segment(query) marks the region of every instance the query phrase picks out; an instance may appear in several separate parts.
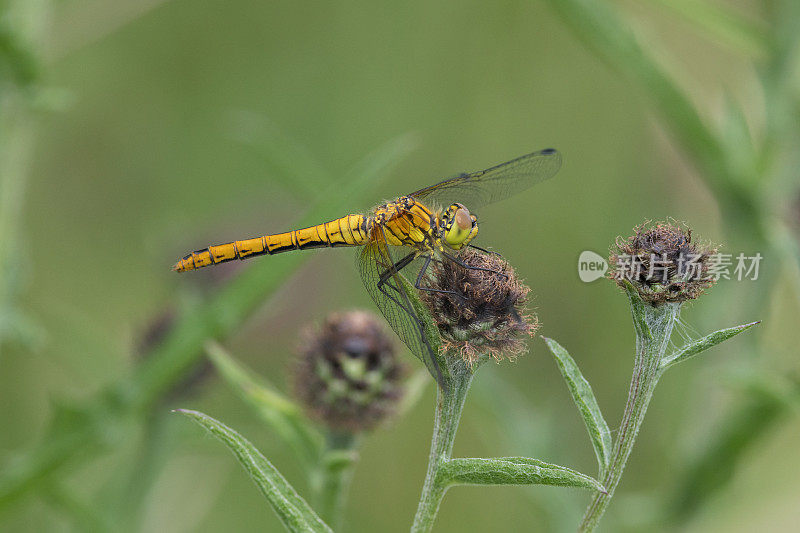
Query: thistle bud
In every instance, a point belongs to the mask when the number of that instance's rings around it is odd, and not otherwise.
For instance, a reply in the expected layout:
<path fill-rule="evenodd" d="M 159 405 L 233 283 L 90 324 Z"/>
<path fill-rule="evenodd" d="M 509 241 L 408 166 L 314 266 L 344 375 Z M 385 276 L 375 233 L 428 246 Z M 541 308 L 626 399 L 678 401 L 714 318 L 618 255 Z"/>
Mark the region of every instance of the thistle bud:
<path fill-rule="evenodd" d="M 472 249 L 465 249 L 457 256 L 462 265 L 448 259 L 432 264 L 426 279 L 430 288 L 449 293 L 422 291 L 422 299 L 429 308 L 438 328 L 445 351 L 458 353 L 468 365 L 473 365 L 484 355 L 500 360 L 504 358 L 512 359 L 526 351 L 525 339 L 534 335 L 538 325 L 535 315 L 528 314 L 525 307 L 530 289 L 518 278 L 509 263 L 496 254 L 476 252 Z"/>
<path fill-rule="evenodd" d="M 610 257 L 611 268 L 609 275 L 621 288 L 628 281 L 634 286 L 643 300 L 655 306 L 668 302 L 682 302 L 696 298 L 716 281 L 710 274 L 711 256 L 716 253 L 716 249 L 709 246 L 702 246 L 692 242 L 692 234 L 690 229 L 684 229 L 666 222 L 656 224 L 651 227 L 646 223 L 635 228 L 635 234 L 627 238 L 618 237 Z"/>
<path fill-rule="evenodd" d="M 302 402 L 310 416 L 333 429 L 357 432 L 372 429 L 391 415 L 403 391 L 401 381 L 405 373 L 404 368 L 395 351 L 394 346 L 378 318 L 370 313 L 362 311 L 348 311 L 330 314 L 319 329 L 309 328 L 304 334 L 298 353 L 299 359 L 293 370 L 295 396 Z"/>

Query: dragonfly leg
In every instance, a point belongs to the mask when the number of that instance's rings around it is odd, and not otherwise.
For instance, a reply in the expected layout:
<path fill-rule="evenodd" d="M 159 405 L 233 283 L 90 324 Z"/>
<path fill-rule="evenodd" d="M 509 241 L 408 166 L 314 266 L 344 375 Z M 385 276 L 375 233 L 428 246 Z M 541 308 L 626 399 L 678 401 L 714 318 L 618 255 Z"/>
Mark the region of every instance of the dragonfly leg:
<path fill-rule="evenodd" d="M 412 262 L 415 257 L 415 253 L 410 253 L 398 261 L 388 268 L 381 274 L 377 284 L 379 288 L 388 283 L 389 279 L 395 274 Z M 394 290 L 399 291 L 396 287 L 392 287 Z"/>
<path fill-rule="evenodd" d="M 478 250 L 482 252 L 498 256 L 501 256 L 501 254 L 497 252 L 485 249 L 481 247 L 475 245 L 469 244 L 468 247 Z"/>
<path fill-rule="evenodd" d="M 413 317 L 421 328 L 422 324 L 410 307 L 400 302 L 394 295 L 387 291 L 384 287 L 388 287 L 398 294 L 402 294 L 399 288 L 392 283 L 392 276 L 413 261 L 415 254 L 411 253 L 401 259 L 385 270 L 381 275 L 377 283 L 377 286 L 379 290 L 407 313 Z"/>
<path fill-rule="evenodd" d="M 468 265 L 456 257 L 446 252 L 441 252 L 446 258 L 462 267 L 467 269 L 474 270 L 489 272 L 503 276 L 506 279 L 508 279 L 508 275 L 500 271 L 492 269 L 480 267 L 472 266 Z"/>
<path fill-rule="evenodd" d="M 416 289 L 423 291 L 442 294 L 450 294 L 459 297 L 463 300 L 465 300 L 465 297 L 455 291 L 451 290 L 436 289 L 428 287 L 423 287 L 421 284 L 423 277 L 429 266 L 432 260 L 432 256 L 428 256 L 425 261 L 418 275 L 414 285 Z"/>
<path fill-rule="evenodd" d="M 384 290 L 384 286 L 388 287 L 397 293 L 401 291 L 392 282 L 392 276 L 410 263 L 415 258 L 415 254 L 413 253 L 404 257 L 383 272 L 380 277 L 377 284 L 379 290 L 392 300 L 405 311 L 409 313 L 408 308 L 397 300 L 393 295 Z M 414 285 L 416 289 L 429 292 L 448 294 L 463 297 L 455 291 L 435 289 L 421 286 L 421 282 L 424 275 L 432 260 L 432 256 L 428 256 L 419 273 Z"/>

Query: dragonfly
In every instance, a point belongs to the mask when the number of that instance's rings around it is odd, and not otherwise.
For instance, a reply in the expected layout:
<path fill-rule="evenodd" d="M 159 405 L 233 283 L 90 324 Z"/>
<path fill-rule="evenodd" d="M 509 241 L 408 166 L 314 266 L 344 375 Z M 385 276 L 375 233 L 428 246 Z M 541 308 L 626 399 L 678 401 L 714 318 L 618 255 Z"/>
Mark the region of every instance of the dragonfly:
<path fill-rule="evenodd" d="M 412 272 L 413 285 L 418 291 L 449 292 L 424 286 L 426 272 L 433 261 L 451 261 L 465 268 L 477 268 L 466 264 L 458 258 L 458 252 L 466 247 L 487 251 L 471 243 L 478 233 L 478 219 L 475 212 L 486 205 L 510 197 L 554 176 L 560 168 L 562 159 L 558 150 L 549 148 L 525 155 L 481 171 L 461 174 L 379 205 L 366 214 L 350 214 L 310 227 L 207 247 L 186 255 L 174 265 L 173 271 L 184 272 L 234 260 L 298 250 L 328 247 L 362 247 L 356 261 L 364 286 L 392 328 L 414 354 L 422 360 L 444 389 L 445 384 L 437 356 L 426 335 L 425 325 L 404 289 L 411 283 L 400 277 L 405 273 Z"/>

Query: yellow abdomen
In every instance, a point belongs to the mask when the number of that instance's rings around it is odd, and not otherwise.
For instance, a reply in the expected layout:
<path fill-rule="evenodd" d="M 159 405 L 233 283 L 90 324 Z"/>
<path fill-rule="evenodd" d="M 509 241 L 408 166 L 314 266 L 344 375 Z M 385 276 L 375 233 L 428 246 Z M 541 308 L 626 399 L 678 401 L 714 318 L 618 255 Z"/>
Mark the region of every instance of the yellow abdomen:
<path fill-rule="evenodd" d="M 310 248 L 364 245 L 369 239 L 368 234 L 371 227 L 371 218 L 363 215 L 348 215 L 329 222 L 298 230 L 216 245 L 188 254 L 173 266 L 173 270 L 183 272 L 236 259 L 244 259 L 256 256 Z"/>

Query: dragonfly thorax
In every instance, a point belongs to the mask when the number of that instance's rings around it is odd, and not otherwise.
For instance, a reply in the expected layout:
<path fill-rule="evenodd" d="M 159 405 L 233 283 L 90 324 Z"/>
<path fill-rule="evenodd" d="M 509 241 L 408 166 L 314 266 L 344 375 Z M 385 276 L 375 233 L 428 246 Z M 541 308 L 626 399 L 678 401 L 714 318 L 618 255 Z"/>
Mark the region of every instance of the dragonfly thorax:
<path fill-rule="evenodd" d="M 463 205 L 458 203 L 454 203 L 441 214 L 440 231 L 440 237 L 447 246 L 455 250 L 458 250 L 467 245 L 476 235 L 478 231 L 477 217 L 469 212 L 469 210 Z"/>

